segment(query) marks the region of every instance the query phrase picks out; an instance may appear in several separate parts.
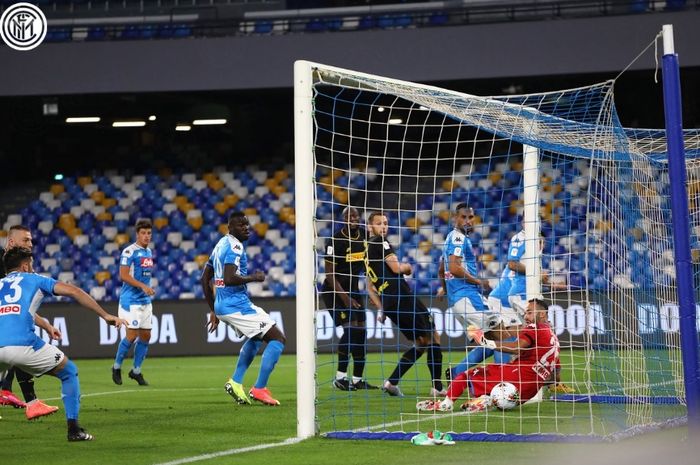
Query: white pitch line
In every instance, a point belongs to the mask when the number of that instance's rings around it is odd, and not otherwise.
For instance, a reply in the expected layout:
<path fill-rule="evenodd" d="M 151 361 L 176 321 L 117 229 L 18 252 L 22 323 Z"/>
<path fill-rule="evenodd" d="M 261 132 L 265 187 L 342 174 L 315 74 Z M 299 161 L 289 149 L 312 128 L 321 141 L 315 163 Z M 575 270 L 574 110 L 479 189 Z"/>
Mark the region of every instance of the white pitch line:
<path fill-rule="evenodd" d="M 281 442 L 264 444 L 253 446 L 227 450 L 178 459 L 173 461 L 156 464 L 154 465 L 178 465 L 200 461 L 221 457 L 243 453 L 250 452 L 299 443 L 303 439 L 297 438 L 289 438 Z"/>
<path fill-rule="evenodd" d="M 128 393 L 139 393 L 162 392 L 191 391 L 207 391 L 220 390 L 216 388 L 211 388 L 157 388 L 153 389 L 149 388 L 145 389 L 142 388 L 138 389 L 127 389 L 92 393 L 81 394 L 81 398 L 86 397 L 94 397 L 112 395 L 116 395 Z M 55 397 L 53 398 L 46 398 L 42 400 L 61 400 L 61 397 Z"/>

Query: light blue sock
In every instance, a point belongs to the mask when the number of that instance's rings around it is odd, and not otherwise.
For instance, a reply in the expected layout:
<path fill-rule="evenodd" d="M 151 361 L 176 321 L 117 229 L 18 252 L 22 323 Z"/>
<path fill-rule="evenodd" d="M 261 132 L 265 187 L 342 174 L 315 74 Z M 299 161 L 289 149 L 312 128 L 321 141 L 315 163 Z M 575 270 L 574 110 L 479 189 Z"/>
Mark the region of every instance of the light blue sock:
<path fill-rule="evenodd" d="M 271 373 L 280 357 L 281 354 L 284 348 L 284 343 L 274 340 L 269 342 L 264 352 L 263 353 L 261 365 L 259 374 L 255 384 L 255 388 L 262 388 L 266 387 Z"/>
<path fill-rule="evenodd" d="M 121 368 L 123 361 L 127 355 L 133 343 L 126 338 L 123 338 L 119 344 L 118 349 L 113 367 L 117 369 Z"/>
<path fill-rule="evenodd" d="M 451 368 L 452 379 L 453 378 L 466 371 L 470 368 L 480 363 L 484 360 L 492 355 L 494 350 L 483 347 L 475 347 L 469 351 L 467 355 L 460 363 Z"/>
<path fill-rule="evenodd" d="M 237 383 L 242 384 L 245 373 L 251 364 L 259 349 L 262 344 L 262 341 L 257 339 L 248 339 L 241 348 L 235 371 L 232 376 L 232 379 Z"/>
<path fill-rule="evenodd" d="M 146 357 L 148 351 L 149 345 L 149 341 L 142 341 L 141 339 L 137 339 L 135 346 L 134 353 L 134 364 L 133 373 L 137 374 L 141 373 L 141 367 Z"/>
<path fill-rule="evenodd" d="M 498 352 L 496 351 L 494 354 L 494 362 L 499 364 L 503 364 L 507 363 L 511 360 L 512 356 L 512 355 L 508 353 Z M 516 340 L 516 337 L 512 337 L 507 339 L 503 342 L 512 342 Z"/>
<path fill-rule="evenodd" d="M 61 392 L 67 420 L 77 420 L 80 408 L 80 389 L 77 366 L 70 360 L 60 371 L 55 374 L 61 380 L 62 386 Z"/>

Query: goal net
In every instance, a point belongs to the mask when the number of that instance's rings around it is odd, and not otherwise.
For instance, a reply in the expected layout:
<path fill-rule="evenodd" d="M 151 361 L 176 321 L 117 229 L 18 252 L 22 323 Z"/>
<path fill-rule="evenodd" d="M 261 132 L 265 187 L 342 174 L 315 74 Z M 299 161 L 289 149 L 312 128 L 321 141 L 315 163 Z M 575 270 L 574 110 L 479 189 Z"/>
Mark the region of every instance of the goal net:
<path fill-rule="evenodd" d="M 663 131 L 625 129 L 618 120 L 613 99 L 615 81 L 580 88 L 539 94 L 485 97 L 303 62 L 308 95 L 296 99 L 296 122 L 307 129 L 297 133 L 297 194 L 307 211 L 297 211 L 297 221 L 309 220 L 308 247 L 298 249 L 298 300 L 309 312 L 298 321 L 308 347 L 299 353 L 300 422 L 311 422 L 318 433 L 339 437 L 372 437 L 405 438 L 417 431 L 452 431 L 457 439 L 589 439 L 628 434 L 682 419 L 686 415 L 669 203 L 669 184 Z M 463 201 L 475 210 L 474 226 L 470 238 L 479 276 L 495 287 L 507 266 L 510 238 L 525 228 L 528 298 L 542 293 L 549 306 L 549 321 L 559 340 L 562 387 L 545 386 L 536 397 L 509 410 L 490 409 L 476 413 L 461 412 L 458 400 L 452 412 L 421 413 L 415 409 L 418 401 L 434 398 L 440 400 L 427 351 L 400 377 L 400 397 L 376 389 L 352 389 L 358 374 L 353 366 L 363 358 L 343 336 L 349 328 L 335 325 L 344 306 L 337 291 L 329 302 L 323 286 L 329 262 L 346 258 L 356 250 L 328 251 L 331 238 L 347 225 L 344 208 L 356 207 L 363 227 L 372 211 L 381 211 L 389 221 L 387 240 L 400 262 L 410 263 L 413 272 L 406 278 L 418 300 L 428 308 L 440 337 L 442 372 L 460 362 L 471 345 L 460 322 L 444 300 L 437 299 L 442 248 L 453 226 L 452 211 Z M 358 297 L 366 318 L 366 362 L 361 376 L 365 382 L 381 388 L 414 342 L 404 336 L 413 330 L 388 319 L 379 323 L 376 309 Z M 700 168 L 696 159 L 700 146 L 698 131 L 685 131 L 692 244 L 695 248 L 700 234 Z M 303 270 L 313 269 L 313 285 L 304 286 Z M 363 267 L 357 278 L 361 292 L 368 291 Z M 348 381 L 349 391 L 334 383 L 340 373 Z M 349 363 L 344 372 L 338 364 L 348 353 Z M 334 263 L 336 277 L 343 271 Z"/>

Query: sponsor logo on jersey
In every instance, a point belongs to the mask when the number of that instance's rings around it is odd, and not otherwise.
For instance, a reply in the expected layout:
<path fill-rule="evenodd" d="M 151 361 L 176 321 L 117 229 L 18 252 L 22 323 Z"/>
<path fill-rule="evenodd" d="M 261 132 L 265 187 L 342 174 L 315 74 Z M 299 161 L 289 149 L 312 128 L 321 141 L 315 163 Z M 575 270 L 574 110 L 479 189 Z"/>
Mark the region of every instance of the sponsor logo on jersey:
<path fill-rule="evenodd" d="M 346 262 L 351 263 L 349 262 L 364 261 L 364 258 L 365 254 L 363 250 L 362 252 L 348 253 L 346 255 Z"/>
<path fill-rule="evenodd" d="M 463 236 L 459 235 L 456 235 L 453 240 L 453 243 L 458 244 L 460 244 L 464 242 L 464 240 Z"/>
<path fill-rule="evenodd" d="M 140 262 L 140 266 L 143 268 L 152 268 L 153 266 L 153 259 L 150 257 L 141 257 Z"/>
<path fill-rule="evenodd" d="M 236 251 L 242 251 L 242 248 L 240 244 L 236 244 L 233 246 L 233 250 Z"/>
<path fill-rule="evenodd" d="M 21 310 L 20 306 L 18 305 L 6 305 L 1 307 L 0 308 L 0 316 L 2 316 L 10 314 L 19 314 Z"/>

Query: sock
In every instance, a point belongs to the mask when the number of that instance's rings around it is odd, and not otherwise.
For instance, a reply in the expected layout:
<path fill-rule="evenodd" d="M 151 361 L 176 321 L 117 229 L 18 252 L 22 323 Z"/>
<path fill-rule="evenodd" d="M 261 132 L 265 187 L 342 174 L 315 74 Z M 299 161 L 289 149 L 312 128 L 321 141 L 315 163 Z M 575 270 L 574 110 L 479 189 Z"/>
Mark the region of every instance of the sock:
<path fill-rule="evenodd" d="M 15 373 L 15 369 L 12 367 L 7 370 L 7 371 L 3 380 L 2 379 L 2 384 L 1 389 L 4 390 L 11 391 L 12 389 L 12 383 L 14 379 Z"/>
<path fill-rule="evenodd" d="M 130 349 L 133 343 L 124 337 L 119 344 L 113 368 L 120 369 L 122 364 Z"/>
<path fill-rule="evenodd" d="M 344 328 L 343 334 L 338 344 L 337 352 L 338 358 L 338 366 L 337 371 L 340 372 L 347 373 L 347 369 L 349 364 L 349 355 L 350 351 L 349 340 L 349 328 Z"/>
<path fill-rule="evenodd" d="M 233 381 L 239 384 L 243 384 L 244 375 L 251 364 L 259 349 L 262 343 L 262 340 L 252 339 L 248 339 L 241 348 L 235 370 L 232 376 Z"/>
<path fill-rule="evenodd" d="M 347 375 L 347 372 L 336 371 L 336 379 L 341 380 L 346 379 Z"/>
<path fill-rule="evenodd" d="M 494 351 L 488 348 L 478 346 L 470 350 L 465 358 L 457 365 L 451 369 L 452 377 L 453 378 L 457 375 L 466 371 L 470 368 L 480 363 L 487 358 L 492 355 Z"/>
<path fill-rule="evenodd" d="M 366 327 L 351 327 L 353 328 L 348 328 L 350 333 L 349 337 L 350 343 L 350 352 L 353 357 L 353 382 L 356 382 L 362 379 L 366 361 Z"/>
<path fill-rule="evenodd" d="M 266 387 L 271 373 L 273 370 L 284 348 L 284 344 L 277 340 L 273 340 L 268 342 L 267 346 L 263 353 L 262 358 L 261 365 L 258 377 L 255 383 L 254 387 L 259 389 Z"/>
<path fill-rule="evenodd" d="M 394 385 L 398 385 L 401 378 L 415 363 L 415 361 L 423 355 L 423 350 L 419 350 L 414 346 L 402 354 L 398 363 L 388 379 L 389 382 Z"/>
<path fill-rule="evenodd" d="M 427 363 L 434 388 L 440 392 L 443 388 L 443 384 L 441 380 L 442 374 L 442 355 L 441 346 L 438 344 L 432 344 L 427 347 Z"/>
<path fill-rule="evenodd" d="M 146 357 L 148 351 L 149 345 L 149 341 L 144 341 L 137 338 L 134 351 L 134 362 L 133 373 L 137 374 L 141 373 L 141 367 Z"/>
<path fill-rule="evenodd" d="M 26 403 L 33 401 L 37 398 L 34 388 L 34 381 L 33 376 L 17 368 L 16 367 L 15 372 L 16 377 Z"/>
<path fill-rule="evenodd" d="M 76 366 L 70 359 L 65 366 L 55 375 L 61 380 L 62 386 L 61 392 L 65 410 L 66 418 L 69 420 L 77 420 L 80 407 L 80 387 L 78 377 L 78 371 Z"/>
<path fill-rule="evenodd" d="M 512 354 L 495 351 L 494 354 L 494 362 L 499 364 L 503 364 L 507 363 L 511 360 L 512 356 Z M 513 337 L 506 339 L 505 342 L 512 342 L 516 340 L 516 337 Z"/>

